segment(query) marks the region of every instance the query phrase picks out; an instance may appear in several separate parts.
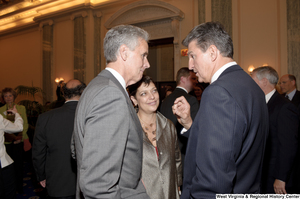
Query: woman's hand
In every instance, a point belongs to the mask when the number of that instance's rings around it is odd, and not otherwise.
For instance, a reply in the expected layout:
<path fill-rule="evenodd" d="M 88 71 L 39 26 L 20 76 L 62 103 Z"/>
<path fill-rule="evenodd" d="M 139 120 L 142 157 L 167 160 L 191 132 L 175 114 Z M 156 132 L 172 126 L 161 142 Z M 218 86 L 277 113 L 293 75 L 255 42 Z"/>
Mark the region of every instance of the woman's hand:
<path fill-rule="evenodd" d="M 18 113 L 17 108 L 16 110 L 16 105 L 14 105 L 12 109 L 8 110 L 9 111 L 13 113 L 14 114 Z"/>

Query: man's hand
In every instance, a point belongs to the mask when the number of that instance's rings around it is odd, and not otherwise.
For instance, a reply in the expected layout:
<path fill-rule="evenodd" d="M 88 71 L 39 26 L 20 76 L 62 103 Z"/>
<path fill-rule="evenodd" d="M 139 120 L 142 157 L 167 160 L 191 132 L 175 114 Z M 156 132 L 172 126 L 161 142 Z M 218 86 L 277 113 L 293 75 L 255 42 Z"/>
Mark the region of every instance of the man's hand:
<path fill-rule="evenodd" d="M 40 181 L 41 186 L 44 188 L 46 187 L 46 179 L 42 181 Z"/>
<path fill-rule="evenodd" d="M 172 107 L 173 114 L 177 117 L 178 122 L 186 129 L 188 130 L 191 126 L 193 121 L 192 120 L 190 112 L 190 106 L 188 102 L 186 101 L 185 97 L 181 96 L 174 101 L 174 105 Z"/>
<path fill-rule="evenodd" d="M 285 187 L 286 183 L 285 182 L 278 179 L 275 179 L 273 186 L 274 186 L 274 190 L 276 194 L 287 194 L 286 189 L 285 191 Z"/>

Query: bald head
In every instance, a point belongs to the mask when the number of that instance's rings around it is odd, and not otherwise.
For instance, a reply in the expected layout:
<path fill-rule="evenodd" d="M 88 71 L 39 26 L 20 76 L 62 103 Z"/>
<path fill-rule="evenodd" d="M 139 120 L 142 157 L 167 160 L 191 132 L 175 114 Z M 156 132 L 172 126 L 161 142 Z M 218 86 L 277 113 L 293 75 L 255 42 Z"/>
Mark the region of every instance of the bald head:
<path fill-rule="evenodd" d="M 76 79 L 73 79 L 69 81 L 63 86 L 63 91 L 66 101 L 71 100 L 79 100 L 80 97 L 82 93 L 86 86 L 86 84 L 82 82 L 81 81 Z"/>
<path fill-rule="evenodd" d="M 287 75 L 283 75 L 280 79 L 280 82 L 279 82 L 282 94 L 283 93 L 284 93 L 288 94 L 294 90 L 295 88 L 296 90 L 296 79 L 294 75 L 286 74 Z"/>

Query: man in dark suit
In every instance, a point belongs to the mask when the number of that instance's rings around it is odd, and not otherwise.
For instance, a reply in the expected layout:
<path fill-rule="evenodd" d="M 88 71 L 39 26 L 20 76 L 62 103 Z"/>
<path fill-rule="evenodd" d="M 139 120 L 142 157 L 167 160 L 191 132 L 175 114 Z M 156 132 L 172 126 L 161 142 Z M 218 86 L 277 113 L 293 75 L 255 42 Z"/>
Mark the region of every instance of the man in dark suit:
<path fill-rule="evenodd" d="M 63 91 L 66 101 L 63 106 L 49 111 L 42 114 L 38 117 L 32 148 L 32 153 L 33 165 L 36 171 L 37 179 L 44 188 L 45 186 L 50 197 L 61 198 L 75 198 L 76 186 L 76 162 L 72 159 L 70 146 L 72 133 L 73 133 L 75 112 L 79 98 L 86 85 L 78 80 L 70 80 L 67 84 L 63 86 Z"/>
<path fill-rule="evenodd" d="M 190 105 L 191 109 L 191 115 L 192 119 L 194 119 L 198 111 L 199 107 L 199 103 L 195 97 L 191 95 L 187 94 L 192 90 L 193 86 L 191 79 L 192 73 L 194 73 L 187 68 L 188 67 L 184 67 L 180 69 L 179 69 L 176 76 L 176 82 L 177 86 L 175 90 L 166 98 L 164 100 L 160 108 L 160 112 L 166 117 L 172 121 L 176 128 L 178 137 L 179 147 L 181 151 L 182 156 L 182 161 L 184 161 L 184 158 L 186 151 L 187 140 L 188 138 L 181 135 L 181 131 L 183 127 L 178 121 L 175 115 L 173 114 L 172 107 L 176 99 L 181 96 L 184 96 Z"/>
<path fill-rule="evenodd" d="M 104 39 L 104 53 L 107 64 L 107 68 L 91 81 L 80 99 L 76 113 L 75 121 L 74 134 L 76 153 L 76 157 L 78 165 L 78 188 L 85 198 L 123 198 L 132 199 L 149 198 L 143 185 L 141 180 L 143 143 L 143 131 L 131 101 L 126 90 L 126 86 L 133 84 L 141 79 L 145 69 L 150 67 L 147 57 L 148 51 L 148 33 L 140 28 L 129 25 L 120 25 L 109 30 Z"/>
<path fill-rule="evenodd" d="M 194 28 L 183 41 L 183 45 L 188 46 L 189 65 L 189 69 L 193 69 L 198 77 L 199 82 L 210 82 L 210 84 L 204 91 L 202 95 L 200 108 L 194 120 L 190 118 L 190 107 L 184 97 L 176 99 L 173 106 L 173 113 L 177 115 L 179 122 L 188 130 L 185 134 L 189 134 L 188 144 L 186 153 L 184 173 L 182 199 L 196 198 L 199 199 L 206 199 L 215 198 L 217 193 L 259 193 L 262 167 L 263 156 L 268 129 L 268 111 L 263 92 L 248 74 L 239 66 L 233 60 L 233 44 L 231 38 L 220 23 L 210 22 L 198 25 Z"/>
<path fill-rule="evenodd" d="M 264 157 L 262 180 L 261 184 L 262 188 L 261 193 L 268 194 L 274 193 L 283 194 L 291 193 L 290 191 L 292 187 L 292 181 L 290 181 L 290 175 L 294 162 L 298 144 L 297 140 L 298 128 L 299 123 L 297 109 L 292 103 L 277 92 L 275 88 L 278 81 L 278 73 L 270 66 L 256 68 L 253 72 L 251 76 L 263 91 L 265 93 L 269 114 L 269 134 L 267 140 L 266 149 Z"/>
<path fill-rule="evenodd" d="M 300 90 L 299 92 L 296 88 L 296 78 L 295 76 L 290 74 L 285 74 L 287 75 L 283 75 L 280 79 L 280 85 L 281 91 L 287 99 L 289 99 L 297 108 L 300 104 Z"/>

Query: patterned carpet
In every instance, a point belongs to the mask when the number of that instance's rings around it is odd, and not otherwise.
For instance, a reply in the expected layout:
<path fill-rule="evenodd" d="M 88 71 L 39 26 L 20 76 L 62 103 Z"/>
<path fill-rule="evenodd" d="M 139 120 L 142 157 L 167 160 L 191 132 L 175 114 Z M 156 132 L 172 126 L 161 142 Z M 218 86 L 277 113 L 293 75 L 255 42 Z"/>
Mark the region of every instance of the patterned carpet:
<path fill-rule="evenodd" d="M 47 194 L 45 189 L 44 188 L 40 186 L 39 182 L 37 182 L 32 164 L 30 155 L 28 154 L 26 154 L 24 158 L 24 162 L 23 167 L 24 168 L 23 173 L 24 171 L 23 178 L 23 189 L 24 193 L 22 194 L 18 194 L 17 192 L 16 198 L 19 199 L 45 199 Z"/>

